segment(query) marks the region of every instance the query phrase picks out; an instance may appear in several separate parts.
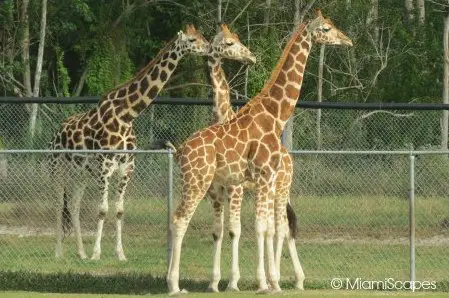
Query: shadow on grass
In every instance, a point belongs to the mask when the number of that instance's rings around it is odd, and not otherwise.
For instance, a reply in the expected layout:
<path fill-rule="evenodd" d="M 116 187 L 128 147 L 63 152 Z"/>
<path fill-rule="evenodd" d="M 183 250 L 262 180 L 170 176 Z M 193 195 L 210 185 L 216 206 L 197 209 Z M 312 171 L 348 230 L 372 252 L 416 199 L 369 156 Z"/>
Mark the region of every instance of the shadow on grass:
<path fill-rule="evenodd" d="M 133 295 L 158 294 L 167 293 L 167 285 L 165 277 L 155 277 L 150 274 L 131 274 L 95 275 L 87 273 L 72 273 L 68 272 L 54 273 L 43 273 L 24 271 L 0 271 L 0 291 L 26 291 L 41 292 L 64 293 L 81 293 L 104 294 L 129 294 Z M 208 285 L 208 280 L 196 280 L 182 279 L 179 286 L 193 292 L 204 292 Z M 305 285 L 306 289 L 330 289 L 330 281 L 319 281 L 315 280 L 313 281 L 306 281 Z M 241 280 L 239 286 L 241 290 L 251 291 L 255 291 L 257 287 L 255 281 Z M 437 292 L 449 292 L 449 281 L 437 282 Z M 290 289 L 294 288 L 294 282 L 282 281 L 280 286 L 284 289 Z M 222 291 L 226 290 L 227 280 L 221 280 L 219 288 Z"/>

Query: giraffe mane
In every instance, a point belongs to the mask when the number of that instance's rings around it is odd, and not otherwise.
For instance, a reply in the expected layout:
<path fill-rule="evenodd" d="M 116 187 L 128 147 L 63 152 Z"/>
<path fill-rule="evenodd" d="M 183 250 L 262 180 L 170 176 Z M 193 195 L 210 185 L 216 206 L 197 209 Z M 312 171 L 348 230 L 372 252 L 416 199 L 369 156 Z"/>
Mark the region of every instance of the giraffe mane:
<path fill-rule="evenodd" d="M 257 102 L 258 102 L 261 97 L 263 98 L 269 91 L 275 82 L 280 72 L 288 54 L 289 54 L 291 48 L 300 34 L 302 34 L 308 24 L 308 22 L 300 24 L 297 30 L 295 30 L 286 46 L 285 47 L 283 52 L 277 63 L 277 64 L 272 73 L 268 82 L 264 86 L 262 90 L 255 96 L 245 105 L 239 110 L 239 114 L 245 113 Z"/>
<path fill-rule="evenodd" d="M 155 65 L 155 64 L 159 59 L 175 42 L 178 38 L 177 34 L 175 37 L 174 37 L 168 42 L 165 45 L 158 53 L 146 66 L 141 69 L 130 79 L 124 83 L 113 89 L 109 92 L 107 93 L 109 94 L 118 90 L 130 84 L 135 81 L 135 80 L 143 77 L 151 67 Z"/>
<path fill-rule="evenodd" d="M 307 23 L 301 23 L 298 28 L 292 35 L 289 41 L 285 47 L 283 52 L 277 63 L 277 64 L 272 72 L 269 80 L 264 86 L 260 94 L 266 94 L 271 88 L 275 82 L 290 51 L 292 47 L 299 35 L 301 35 L 304 31 L 306 27 Z"/>

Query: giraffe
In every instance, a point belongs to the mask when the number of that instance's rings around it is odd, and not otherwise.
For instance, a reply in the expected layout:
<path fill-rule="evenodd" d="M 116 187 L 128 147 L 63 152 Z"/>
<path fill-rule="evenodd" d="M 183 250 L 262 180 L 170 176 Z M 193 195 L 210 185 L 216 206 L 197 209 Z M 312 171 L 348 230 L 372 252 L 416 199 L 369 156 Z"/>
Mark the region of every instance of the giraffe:
<path fill-rule="evenodd" d="M 190 136 L 178 150 L 182 181 L 182 197 L 172 217 L 171 230 L 173 248 L 167 278 L 169 295 L 180 294 L 187 291 L 179 289 L 179 268 L 182 242 L 185 232 L 198 204 L 206 193 L 212 182 L 219 183 L 224 187 L 241 184 L 247 179 L 255 183 L 256 203 L 256 213 L 255 228 L 257 240 L 258 254 L 257 276 L 259 293 L 267 293 L 269 289 L 265 273 L 264 246 L 266 241 L 268 277 L 273 292 L 280 292 L 279 277 L 275 263 L 273 238 L 275 233 L 274 218 L 274 201 L 275 179 L 281 163 L 281 150 L 280 135 L 297 102 L 302 82 L 306 62 L 311 49 L 312 42 L 319 43 L 351 46 L 353 42 L 318 11 L 315 18 L 306 23 L 302 23 L 293 33 L 269 79 L 259 94 L 254 97 L 231 121 L 206 127 Z"/>
<path fill-rule="evenodd" d="M 238 282 L 240 275 L 238 256 L 239 239 L 241 232 L 240 213 L 243 191 L 242 187 L 253 188 L 252 184 L 247 181 L 242 185 L 231 185 L 225 188 L 218 183 L 212 182 L 208 192 L 214 211 L 214 253 L 212 277 L 207 291 L 218 292 L 218 284 L 221 278 L 220 261 L 220 253 L 223 236 L 223 211 L 224 195 L 228 197 L 230 209 L 229 213 L 230 233 L 232 240 L 232 255 L 231 276 L 227 289 L 233 291 L 239 291 Z M 275 214 L 277 245 L 275 252 L 276 267 L 279 273 L 283 239 L 286 235 L 288 239 L 288 246 L 295 272 L 296 288 L 303 289 L 303 285 L 305 276 L 297 254 L 295 241 L 296 217 L 289 201 L 289 196 L 293 175 L 293 169 L 292 158 L 285 147 L 281 146 L 282 158 L 276 181 Z M 208 60 L 210 78 L 214 91 L 214 122 L 222 124 L 236 117 L 237 113 L 233 111 L 230 100 L 230 89 L 221 65 L 223 60 L 220 54 L 222 44 L 233 45 L 238 41 L 238 36 L 230 32 L 226 25 L 222 24 L 221 31 L 213 40 Z M 289 212 L 289 217 L 292 228 L 292 233 L 288 233 L 288 225 L 287 212 Z M 223 40 L 223 36 L 228 38 Z"/>
<path fill-rule="evenodd" d="M 214 103 L 213 114 L 215 123 L 222 123 L 235 117 L 235 114 L 230 103 L 230 90 L 222 65 L 222 59 L 225 58 L 237 60 L 247 63 L 253 64 L 257 61 L 254 56 L 240 41 L 237 34 L 230 32 L 226 24 L 220 24 L 220 30 L 211 43 L 210 52 L 208 58 L 209 73 L 214 93 Z M 239 218 L 240 214 L 231 209 L 231 207 L 240 206 L 238 202 L 234 203 L 233 200 L 240 200 L 243 193 L 242 185 L 230 186 L 226 188 L 219 184 L 212 183 L 208 191 L 208 195 L 214 210 L 214 230 L 213 234 L 214 242 L 214 252 L 212 273 L 208 291 L 213 292 L 218 292 L 218 284 L 221 278 L 221 271 L 220 267 L 221 255 L 221 249 L 223 237 L 224 207 L 224 198 L 226 195 L 230 203 L 230 224 L 233 226 L 240 223 Z M 232 245 L 232 263 L 231 276 L 235 277 L 238 273 L 238 249 L 239 237 L 234 235 Z M 237 286 L 230 282 L 228 288 L 234 290 Z M 236 231 L 236 228 L 231 228 L 230 231 Z"/>
<path fill-rule="evenodd" d="M 136 140 L 132 125 L 134 121 L 154 99 L 164 86 L 176 68 L 179 62 L 185 54 L 207 55 L 209 48 L 209 44 L 200 32 L 192 25 L 187 25 L 185 31 L 181 31 L 170 41 L 166 45 L 149 64 L 138 72 L 136 76 L 127 82 L 117 87 L 104 96 L 96 106 L 87 112 L 71 116 L 64 121 L 55 135 L 50 145 L 51 149 L 71 149 L 132 150 L 136 148 Z M 118 172 L 119 182 L 117 189 L 116 214 L 116 253 L 119 260 L 126 261 L 122 243 L 122 221 L 124 210 L 124 194 L 134 168 L 134 156 L 128 153 L 118 154 L 80 154 L 53 154 L 51 158 L 53 177 L 58 180 L 56 184 L 56 192 L 59 197 L 59 207 L 57 212 L 57 239 L 55 254 L 57 258 L 62 257 L 62 247 L 63 233 L 68 227 L 67 221 L 72 220 L 75 232 L 78 254 L 81 259 L 87 258 L 83 245 L 79 217 L 81 200 L 86 186 L 84 174 L 75 174 L 84 170 L 96 179 L 101 191 L 101 200 L 99 206 L 96 239 L 91 259 L 96 260 L 100 259 L 101 251 L 101 241 L 104 221 L 108 208 L 108 192 L 110 179 L 114 172 Z M 72 215 L 70 215 L 68 202 L 72 203 Z"/>

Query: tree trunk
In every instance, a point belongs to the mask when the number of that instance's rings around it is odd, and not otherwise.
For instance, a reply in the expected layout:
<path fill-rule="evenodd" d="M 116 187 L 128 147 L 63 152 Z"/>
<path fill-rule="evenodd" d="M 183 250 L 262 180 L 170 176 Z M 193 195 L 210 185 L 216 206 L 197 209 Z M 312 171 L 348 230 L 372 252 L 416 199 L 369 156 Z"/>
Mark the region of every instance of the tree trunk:
<path fill-rule="evenodd" d="M 88 72 L 88 68 L 87 65 L 84 69 L 82 74 L 76 86 L 76 88 L 73 93 L 73 96 L 80 96 L 81 93 L 84 86 L 84 84 L 86 80 Z"/>
<path fill-rule="evenodd" d="M 270 16 L 271 4 L 271 0 L 265 0 L 266 2 L 264 14 L 264 33 L 265 35 L 268 34 L 269 30 Z"/>
<path fill-rule="evenodd" d="M 418 21 L 420 26 L 423 26 L 425 23 L 425 0 L 417 0 L 418 16 Z"/>
<path fill-rule="evenodd" d="M 24 93 L 25 97 L 31 97 L 32 95 L 31 77 L 30 64 L 30 59 L 29 48 L 30 44 L 29 29 L 29 19 L 28 12 L 29 0 L 23 0 L 22 7 L 22 11 L 21 20 L 23 28 L 23 32 L 22 47 L 23 45 L 22 53 L 22 57 L 24 65 L 23 80 L 24 89 Z"/>
<path fill-rule="evenodd" d="M 6 179 L 8 175 L 8 165 L 6 155 L 1 153 L 1 151 L 6 149 L 3 143 L 3 141 L 1 137 L 0 138 L 0 182 L 2 179 Z"/>
<path fill-rule="evenodd" d="M 250 68 L 246 67 L 245 72 L 245 78 L 244 93 L 245 99 L 248 99 L 248 83 L 249 69 Z M 247 12 L 247 37 L 248 35 L 247 42 L 247 48 L 250 49 L 250 36 L 251 38 L 250 29 L 249 15 Z"/>
<path fill-rule="evenodd" d="M 33 97 L 38 97 L 39 95 L 41 74 L 42 71 L 43 57 L 45 41 L 46 29 L 47 4 L 47 0 L 42 0 L 42 6 L 41 21 L 39 39 L 38 53 L 36 65 L 34 82 Z M 36 128 L 37 117 L 38 111 L 38 104 L 32 104 L 30 119 L 30 136 L 34 147 L 34 139 Z"/>
<path fill-rule="evenodd" d="M 319 64 L 318 71 L 318 77 L 317 96 L 317 100 L 318 102 L 322 102 L 323 80 L 324 61 L 325 59 L 325 45 L 321 45 L 320 50 Z M 316 130 L 317 143 L 316 141 L 317 150 L 321 150 L 322 146 L 321 122 L 321 120 L 322 113 L 321 109 L 317 109 Z"/>
<path fill-rule="evenodd" d="M 373 34 L 375 42 L 377 43 L 379 39 L 379 35 L 378 18 L 378 13 L 379 5 L 378 0 L 371 0 L 371 6 L 366 21 L 367 26 L 369 26 L 373 25 Z"/>
<path fill-rule="evenodd" d="M 406 19 L 407 25 L 410 31 L 412 31 L 414 20 L 415 19 L 414 12 L 414 5 L 413 0 L 405 0 L 404 4 L 406 12 Z"/>
<path fill-rule="evenodd" d="M 443 88 L 443 103 L 448 105 L 449 101 L 449 14 L 445 17 L 444 24 L 443 44 L 444 46 L 444 62 L 443 60 L 444 65 Z M 448 132 L 449 114 L 449 110 L 444 110 L 443 113 L 441 126 L 441 149 L 447 150 L 448 146 Z"/>

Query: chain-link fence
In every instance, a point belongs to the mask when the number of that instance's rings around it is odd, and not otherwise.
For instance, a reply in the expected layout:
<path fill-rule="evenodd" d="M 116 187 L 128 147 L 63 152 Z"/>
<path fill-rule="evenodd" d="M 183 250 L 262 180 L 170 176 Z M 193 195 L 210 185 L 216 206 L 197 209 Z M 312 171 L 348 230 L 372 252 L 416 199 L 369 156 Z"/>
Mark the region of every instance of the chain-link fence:
<path fill-rule="evenodd" d="M 442 110 L 388 110 L 322 109 L 298 108 L 293 116 L 292 149 L 299 150 L 402 150 L 439 148 L 441 144 L 441 126 Z M 68 100 L 56 102 L 39 105 L 34 138 L 30 137 L 29 104 L 0 104 L 0 149 L 46 149 L 54 134 L 59 128 L 62 121 L 69 116 L 80 112 L 84 112 L 94 107 L 96 102 L 80 104 L 67 104 Z M 167 99 L 162 103 L 156 101 L 145 110 L 142 115 L 135 120 L 134 125 L 137 136 L 137 144 L 139 149 L 145 149 L 155 140 L 169 140 L 176 144 L 182 142 L 194 132 L 211 124 L 212 120 L 211 100 L 207 106 L 200 100 L 203 105 L 194 105 L 196 99 L 185 99 L 186 104 L 180 99 Z M 170 104 L 172 100 L 175 104 Z"/>
<path fill-rule="evenodd" d="M 291 201 L 299 219 L 297 247 L 308 282 L 328 280 L 335 277 L 408 280 L 410 276 L 410 234 L 409 201 L 411 175 L 409 154 L 361 152 L 330 153 L 301 151 L 294 153 L 295 170 Z M 78 258 L 73 232 L 64 239 L 64 258 L 56 260 L 54 254 L 57 199 L 52 186 L 54 181 L 50 175 L 47 162 L 50 152 L 44 150 L 35 152 L 0 153 L 0 268 L 5 271 L 72 272 L 87 272 L 97 274 L 142 273 L 164 277 L 167 269 L 167 199 L 170 193 L 169 182 L 170 170 L 168 153 L 150 152 L 136 154 L 136 168 L 125 195 L 123 243 L 128 262 L 119 262 L 115 254 L 115 182 L 111 185 L 108 214 L 105 223 L 100 261 L 83 261 Z M 447 153 L 416 154 L 414 171 L 416 280 L 447 282 L 449 263 L 449 202 L 447 198 L 449 182 L 449 161 Z M 363 116 L 370 112 L 339 110 L 323 111 L 322 148 L 329 149 L 394 149 L 431 148 L 439 143 L 439 111 L 405 112 L 414 116 L 383 115 Z M 210 123 L 210 106 L 154 106 L 137 120 L 136 129 L 139 147 L 143 148 L 155 139 L 184 140 L 190 133 Z M 33 145 L 27 135 L 26 107 L 22 105 L 1 105 L 0 127 L 3 144 L 10 150 L 21 148 L 45 148 L 69 107 L 57 105 L 41 106 L 40 123 Z M 202 202 L 195 213 L 184 240 L 180 272 L 182 278 L 208 280 L 211 271 L 213 243 L 211 206 L 206 202 Z M 257 258 L 254 231 L 254 202 L 252 192 L 247 192 L 243 203 L 242 234 L 240 249 L 241 274 L 243 279 L 254 280 Z M 100 198 L 99 188 L 95 181 L 90 178 L 81 206 L 80 218 L 86 252 L 90 257 L 94 244 Z M 300 110 L 295 119 L 295 148 L 313 148 L 316 129 L 313 110 Z M 227 235 L 223 244 L 222 275 L 225 279 L 230 269 L 230 240 Z M 281 274 L 284 281 L 293 279 L 293 267 L 287 251 L 283 256 Z M 175 163 L 173 167 L 173 206 L 176 207 L 180 196 L 179 170 Z M 381 124 L 373 123 L 379 130 L 370 127 L 365 119 L 378 116 L 385 120 Z M 70 112 L 86 110 L 88 106 L 79 106 Z M 426 119 L 427 124 L 419 123 L 419 119 Z M 303 124 L 310 118 L 310 126 Z"/>

